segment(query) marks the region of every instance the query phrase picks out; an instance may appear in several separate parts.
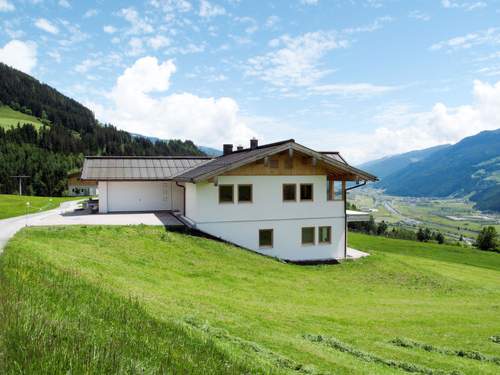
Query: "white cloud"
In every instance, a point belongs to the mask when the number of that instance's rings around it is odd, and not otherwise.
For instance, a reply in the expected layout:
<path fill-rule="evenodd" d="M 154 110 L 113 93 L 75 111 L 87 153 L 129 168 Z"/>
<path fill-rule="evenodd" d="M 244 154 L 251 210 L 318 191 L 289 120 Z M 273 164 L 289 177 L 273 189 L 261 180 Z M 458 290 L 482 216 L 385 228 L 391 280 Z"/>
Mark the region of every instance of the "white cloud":
<path fill-rule="evenodd" d="M 422 21 L 428 21 L 432 18 L 427 14 L 417 10 L 416 10 L 409 12 L 409 17 L 412 18 Z"/>
<path fill-rule="evenodd" d="M 483 8 L 487 6 L 487 3 L 483 1 L 475 1 L 471 2 L 469 1 L 447 0 L 442 0 L 441 3 L 444 8 L 452 9 L 455 8 L 463 9 L 467 11 L 471 11 L 477 9 Z"/>
<path fill-rule="evenodd" d="M 86 11 L 83 16 L 85 18 L 90 18 L 96 16 L 99 12 L 99 10 L 95 9 L 90 9 Z"/>
<path fill-rule="evenodd" d="M 61 7 L 68 8 L 72 7 L 71 6 L 68 0 L 59 0 L 58 3 Z"/>
<path fill-rule="evenodd" d="M 404 106 L 391 107 L 378 114 L 373 120 L 380 125 L 374 132 L 358 135 L 348 142 L 351 146 L 352 151 L 349 156 L 356 162 L 364 161 L 392 154 L 406 152 L 411 150 L 424 148 L 446 143 L 453 143 L 484 130 L 491 130 L 500 128 L 500 81 L 495 84 L 491 84 L 479 81 L 474 81 L 473 88 L 473 103 L 454 107 L 450 107 L 442 103 L 436 103 L 429 112 L 415 112 Z"/>
<path fill-rule="evenodd" d="M 335 33 L 319 31 L 304 34 L 297 37 L 292 37 L 285 35 L 277 39 L 273 39 L 270 44 L 275 50 L 266 54 L 249 59 L 246 71 L 248 75 L 257 77 L 276 86 L 284 87 L 287 86 L 308 86 L 313 84 L 320 78 L 326 75 L 331 70 L 322 69 L 320 65 L 320 59 L 328 52 L 334 49 L 343 48 L 347 46 L 347 41 L 339 39 Z"/>
<path fill-rule="evenodd" d="M 350 97 L 353 96 L 362 97 L 366 97 L 385 93 L 399 89 L 395 86 L 389 86 L 375 85 L 368 83 L 350 83 L 348 84 L 330 84 L 318 85 L 311 87 L 311 92 L 318 94 L 327 95 L 338 95 Z"/>
<path fill-rule="evenodd" d="M 317 5 L 319 4 L 319 0 L 300 0 L 300 3 L 304 5 Z"/>
<path fill-rule="evenodd" d="M 200 1 L 200 5 L 199 16 L 201 17 L 208 18 L 223 15 L 227 14 L 225 8 L 219 5 L 210 3 L 208 0 L 202 0 Z"/>
<path fill-rule="evenodd" d="M 273 29 L 279 23 L 280 19 L 278 16 L 274 15 L 272 15 L 267 18 L 264 24 L 264 27 L 268 29 Z"/>
<path fill-rule="evenodd" d="M 170 39 L 162 35 L 157 35 L 157 36 L 150 38 L 147 42 L 150 47 L 156 50 L 162 48 L 169 46 L 171 42 Z"/>
<path fill-rule="evenodd" d="M 10 1 L 6 0 L 0 0 L 0 12 L 7 12 L 14 11 L 15 9 L 15 7 Z"/>
<path fill-rule="evenodd" d="M 140 38 L 134 37 L 129 40 L 129 46 L 130 48 L 127 53 L 132 56 L 136 56 L 142 53 L 143 53 L 143 42 Z"/>
<path fill-rule="evenodd" d="M 168 13 L 177 11 L 182 12 L 187 12 L 191 10 L 192 6 L 190 2 L 185 0 L 151 0 L 150 2 L 154 7 L 163 9 L 163 11 Z"/>
<path fill-rule="evenodd" d="M 36 66 L 37 62 L 37 45 L 33 42 L 25 42 L 18 40 L 12 40 L 6 44 L 3 48 L 0 48 L 0 61 L 8 65 L 13 67 L 26 73 L 31 73 L 32 69 Z"/>
<path fill-rule="evenodd" d="M 241 120 L 237 103 L 232 99 L 227 97 L 217 98 L 204 98 L 188 93 L 176 93 L 168 95 L 160 95 L 169 89 L 171 76 L 175 73 L 176 67 L 171 59 L 160 63 L 155 57 L 145 57 L 138 60 L 119 77 L 109 97 L 113 104 L 111 108 L 89 103 L 99 118 L 131 132 L 154 136 L 165 139 L 190 139 L 199 144 L 219 147 L 224 142 L 245 143 L 255 134 Z"/>
<path fill-rule="evenodd" d="M 116 32 L 117 30 L 118 29 L 113 26 L 109 25 L 105 25 L 103 28 L 103 30 L 105 33 L 112 34 Z"/>
<path fill-rule="evenodd" d="M 59 33 L 59 29 L 53 24 L 48 20 L 44 18 L 38 18 L 35 23 L 35 26 L 40 29 L 49 33 L 53 34 L 57 34 Z"/>
<path fill-rule="evenodd" d="M 438 50 L 445 49 L 450 50 L 465 49 L 470 48 L 476 46 L 488 44 L 492 45 L 496 45 L 500 44 L 500 28 L 494 27 L 483 30 L 456 37 L 443 41 L 434 44 L 429 48 L 432 50 Z"/>
<path fill-rule="evenodd" d="M 154 31 L 153 27 L 147 19 L 140 17 L 139 13 L 135 9 L 131 7 L 129 8 L 125 8 L 121 9 L 119 13 L 124 19 L 130 23 L 131 27 L 129 31 L 130 34 L 137 34 L 150 33 Z"/>
<path fill-rule="evenodd" d="M 58 50 L 55 50 L 47 52 L 47 55 L 51 57 L 55 61 L 58 63 L 60 63 L 62 61 L 62 57 Z"/>
<path fill-rule="evenodd" d="M 75 67 L 75 71 L 79 73 L 85 73 L 89 71 L 91 69 L 100 65 L 101 63 L 98 59 L 94 58 L 90 59 L 86 59 L 84 60 L 79 64 Z"/>

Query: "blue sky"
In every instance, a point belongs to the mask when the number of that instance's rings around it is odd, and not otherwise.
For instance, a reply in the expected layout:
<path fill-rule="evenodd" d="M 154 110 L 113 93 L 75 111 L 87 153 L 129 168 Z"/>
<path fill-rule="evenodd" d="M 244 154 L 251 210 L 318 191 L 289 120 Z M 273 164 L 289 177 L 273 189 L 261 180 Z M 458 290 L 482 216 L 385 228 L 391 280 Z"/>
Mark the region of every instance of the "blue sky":
<path fill-rule="evenodd" d="M 223 142 L 246 145 L 250 137 L 257 136 L 262 143 L 291 138 L 308 146 L 325 150 L 339 150 L 355 163 L 399 152 L 453 142 L 482 130 L 500 128 L 500 27 L 500 1 L 448 0 L 439 1 L 353 0 L 292 0 L 286 1 L 202 0 L 92 1 L 52 0 L 0 0 L 0 60 L 30 74 L 90 107 L 100 120 L 132 132 L 164 138 L 189 138 L 199 144 L 221 148 Z"/>

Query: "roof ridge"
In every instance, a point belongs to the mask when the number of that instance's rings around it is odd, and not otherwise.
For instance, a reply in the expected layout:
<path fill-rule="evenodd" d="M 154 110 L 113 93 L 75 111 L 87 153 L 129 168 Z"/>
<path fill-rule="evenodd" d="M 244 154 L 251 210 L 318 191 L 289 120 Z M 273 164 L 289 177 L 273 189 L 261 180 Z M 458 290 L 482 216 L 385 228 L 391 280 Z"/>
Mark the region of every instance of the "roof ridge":
<path fill-rule="evenodd" d="M 188 155 L 186 156 L 177 155 L 163 156 L 96 156 L 88 155 L 90 156 L 85 156 L 85 159 L 174 159 L 172 160 L 179 159 L 212 159 L 215 157 L 207 156 Z"/>
<path fill-rule="evenodd" d="M 251 151 L 258 149 L 262 149 L 270 147 L 272 147 L 287 143 L 294 142 L 296 141 L 293 139 L 286 139 L 288 140 L 279 141 L 255 147 L 256 148 L 246 148 L 239 150 L 237 149 L 226 155 L 221 155 L 216 158 L 218 158 L 238 153 L 246 152 Z"/>

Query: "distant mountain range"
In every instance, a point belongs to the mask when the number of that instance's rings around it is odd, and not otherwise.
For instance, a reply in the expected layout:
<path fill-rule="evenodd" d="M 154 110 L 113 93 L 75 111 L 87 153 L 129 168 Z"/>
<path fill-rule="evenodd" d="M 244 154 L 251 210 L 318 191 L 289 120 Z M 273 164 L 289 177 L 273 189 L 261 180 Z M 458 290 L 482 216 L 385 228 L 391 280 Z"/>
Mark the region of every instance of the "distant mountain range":
<path fill-rule="evenodd" d="M 435 152 L 451 146 L 448 144 L 440 145 L 424 149 L 412 151 L 406 153 L 389 156 L 364 163 L 359 166 L 360 169 L 366 170 L 374 174 L 380 179 L 382 179 L 408 166 L 413 163 L 423 160 Z"/>
<path fill-rule="evenodd" d="M 491 131 L 484 131 L 476 135 L 468 137 L 453 145 L 444 145 L 394 156 L 365 163 L 361 167 L 378 175 L 381 180 L 376 186 L 385 190 L 386 194 L 402 196 L 425 196 L 438 197 L 457 196 L 468 197 L 476 203 L 476 207 L 482 210 L 489 210 L 500 211 L 500 129 Z"/>
<path fill-rule="evenodd" d="M 217 149 L 205 146 L 201 146 L 197 145 L 197 148 L 204 153 L 209 156 L 218 156 L 222 155 L 222 151 Z M 151 141 L 152 142 L 163 141 L 159 138 L 150 136 L 146 136 L 139 134 L 135 133 L 131 133 L 132 136 L 136 137 L 145 138 Z"/>

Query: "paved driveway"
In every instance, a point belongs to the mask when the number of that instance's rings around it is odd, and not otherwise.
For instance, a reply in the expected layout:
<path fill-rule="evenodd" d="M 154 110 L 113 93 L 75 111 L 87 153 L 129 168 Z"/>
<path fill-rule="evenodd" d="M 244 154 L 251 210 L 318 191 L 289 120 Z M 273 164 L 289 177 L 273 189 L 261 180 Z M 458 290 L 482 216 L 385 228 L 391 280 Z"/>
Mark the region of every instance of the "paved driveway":
<path fill-rule="evenodd" d="M 150 212 L 128 213 L 92 214 L 84 210 L 78 209 L 80 203 L 73 201 L 62 203 L 60 207 L 56 209 L 39 213 L 0 220 L 0 254 L 8 241 L 17 231 L 26 226 L 43 226 L 66 225 L 136 225 L 140 224 L 164 226 L 174 226 L 183 225 L 174 215 L 168 212 Z"/>

